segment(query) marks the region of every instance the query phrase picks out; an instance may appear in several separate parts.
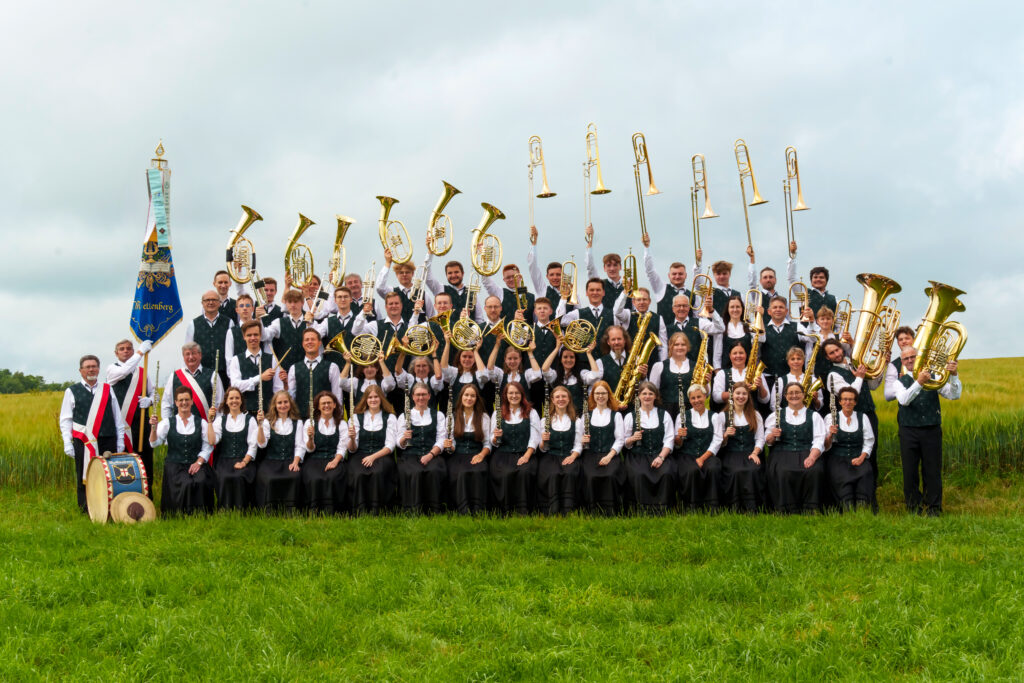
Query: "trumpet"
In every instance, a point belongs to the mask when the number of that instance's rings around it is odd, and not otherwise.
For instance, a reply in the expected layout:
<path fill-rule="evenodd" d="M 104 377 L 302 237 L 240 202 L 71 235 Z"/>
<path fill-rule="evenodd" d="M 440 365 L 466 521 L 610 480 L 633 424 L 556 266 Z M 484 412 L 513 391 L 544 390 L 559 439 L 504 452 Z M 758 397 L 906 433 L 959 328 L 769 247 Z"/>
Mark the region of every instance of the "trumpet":
<path fill-rule="evenodd" d="M 790 244 L 795 241 L 795 231 L 794 212 L 808 210 L 809 208 L 805 203 L 802 195 L 796 149 L 792 146 L 788 146 L 785 151 L 787 173 L 787 177 L 783 183 L 786 217 L 787 239 L 787 252 L 792 256 L 790 249 Z M 797 187 L 797 203 L 793 205 L 791 190 L 791 181 L 795 179 Z"/>
<path fill-rule="evenodd" d="M 453 245 L 453 226 L 450 217 L 443 213 L 444 208 L 453 197 L 462 192 L 449 183 L 442 180 L 443 190 L 440 198 L 432 211 L 428 222 L 427 247 L 431 254 L 438 256 L 442 256 L 448 253 Z"/>
<path fill-rule="evenodd" d="M 529 305 L 529 300 L 527 296 L 527 290 L 525 286 L 524 280 L 520 272 L 516 271 L 514 280 L 515 282 L 515 288 L 514 292 L 516 302 L 517 310 L 525 312 Z"/>
<path fill-rule="evenodd" d="M 583 164 L 584 192 L 584 223 L 586 227 L 592 224 L 591 195 L 602 195 L 612 192 L 603 183 L 601 171 L 596 125 L 592 122 L 588 124 L 585 138 L 586 152 L 587 159 Z M 591 189 L 591 172 L 596 165 L 597 181 L 595 188 Z M 589 237 L 587 246 L 592 246 Z"/>
<path fill-rule="evenodd" d="M 762 296 L 760 290 L 756 289 L 749 289 L 745 295 L 744 308 L 744 318 L 751 331 L 755 335 L 760 335 L 764 330 L 764 319 L 761 313 L 757 310 L 762 304 Z"/>
<path fill-rule="evenodd" d="M 492 276 L 501 268 L 502 258 L 502 245 L 500 239 L 491 234 L 487 234 L 487 230 L 497 219 L 505 219 L 505 215 L 498 209 L 489 203 L 482 203 L 484 214 L 477 228 L 472 232 L 471 243 L 471 260 L 476 271 L 482 276 Z"/>
<path fill-rule="evenodd" d="M 570 305 L 578 305 L 577 282 L 577 266 L 573 259 L 574 254 L 570 259 L 562 264 L 562 275 L 559 290 L 559 295 Z"/>
<path fill-rule="evenodd" d="M 833 331 L 839 338 L 848 333 L 851 320 L 852 308 L 852 304 L 848 294 L 847 298 L 838 301 L 834 317 Z"/>
<path fill-rule="evenodd" d="M 896 299 L 889 295 L 901 292 L 901 285 L 886 276 L 863 272 L 856 277 L 864 288 L 862 307 L 856 311 L 859 315 L 850 357 L 852 366 L 866 365 L 866 378 L 874 379 L 882 375 L 886 370 L 892 343 L 895 337 L 895 331 L 899 325 L 900 313 L 896 308 Z"/>
<path fill-rule="evenodd" d="M 790 317 L 794 320 L 803 320 L 803 310 L 808 306 L 809 294 L 806 285 L 801 281 L 796 281 L 790 287 L 788 292 L 789 310 Z"/>
<path fill-rule="evenodd" d="M 637 261 L 636 256 L 632 254 L 631 247 L 629 252 L 625 258 L 623 264 L 623 288 L 628 298 L 634 298 L 639 295 L 638 274 Z"/>
<path fill-rule="evenodd" d="M 643 197 L 660 194 L 660 190 L 655 185 L 649 159 L 645 138 L 642 132 L 636 132 L 632 137 L 632 141 L 635 159 L 634 171 L 642 237 L 645 241 L 648 236 L 646 225 Z M 646 166 L 648 178 L 648 190 L 643 193 L 640 172 L 640 166 Z"/>
<path fill-rule="evenodd" d="M 929 306 L 916 332 L 913 344 L 918 353 L 913 370 L 915 375 L 926 369 L 930 373 L 931 379 L 922 385 L 925 390 L 937 390 L 947 383 L 950 375 L 946 367 L 947 363 L 956 361 L 967 340 L 966 330 L 960 322 L 946 320 L 955 312 L 963 312 L 967 308 L 958 298 L 964 291 L 952 286 L 930 280 L 931 287 L 925 289 L 925 293 L 930 297 Z"/>
<path fill-rule="evenodd" d="M 734 143 L 734 149 L 740 180 L 745 222 L 748 240 L 748 246 L 752 247 L 748 210 L 748 206 L 754 206 L 768 202 L 760 196 L 752 167 L 747 146 L 743 139 L 737 139 Z M 745 185 L 745 180 L 748 176 L 751 182 L 753 198 L 749 204 L 747 203 Z"/>
<path fill-rule="evenodd" d="M 252 243 L 247 238 L 243 237 L 244 232 L 255 222 L 263 220 L 259 213 L 247 206 L 242 205 L 243 214 L 236 227 L 231 231 L 226 250 L 226 269 L 232 280 L 239 284 L 245 284 L 253 280 L 255 267 L 255 255 Z"/>
<path fill-rule="evenodd" d="M 291 236 L 285 250 L 285 271 L 290 277 L 292 286 L 299 288 L 307 286 L 312 280 L 314 273 L 314 265 L 312 253 L 307 245 L 297 242 L 301 236 L 314 222 L 300 213 L 298 223 Z"/>
<path fill-rule="evenodd" d="M 550 190 L 546 174 L 546 168 L 540 136 L 534 135 L 529 138 L 528 145 L 529 154 L 530 158 L 528 166 L 529 190 L 529 218 L 531 227 L 535 225 L 534 218 L 534 169 L 540 165 L 542 172 L 542 187 L 540 192 L 535 196 L 538 198 L 549 198 L 557 195 Z"/>
<path fill-rule="evenodd" d="M 699 220 L 718 217 L 711 207 L 708 194 L 705 158 L 703 154 L 698 153 L 691 157 L 691 164 L 694 182 L 691 192 L 691 208 L 695 255 L 695 263 L 697 263 L 697 275 L 700 267 L 697 252 L 701 249 L 699 229 Z M 702 190 L 704 194 L 704 209 L 702 215 L 699 209 L 699 194 Z"/>
<path fill-rule="evenodd" d="M 379 238 L 384 249 L 392 252 L 392 261 L 397 264 L 403 264 L 411 260 L 413 252 L 410 238 L 404 224 L 398 220 L 389 220 L 389 214 L 395 204 L 400 203 L 397 199 L 383 195 L 375 197 L 380 201 L 381 205 L 379 220 Z"/>

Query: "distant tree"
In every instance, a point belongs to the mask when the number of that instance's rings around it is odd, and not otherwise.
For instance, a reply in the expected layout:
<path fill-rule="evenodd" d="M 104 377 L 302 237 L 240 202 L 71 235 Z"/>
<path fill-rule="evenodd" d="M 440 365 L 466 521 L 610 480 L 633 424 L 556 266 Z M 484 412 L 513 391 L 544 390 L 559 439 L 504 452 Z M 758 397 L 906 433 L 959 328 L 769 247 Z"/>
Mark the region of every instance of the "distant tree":
<path fill-rule="evenodd" d="M 60 391 L 70 386 L 74 382 L 56 383 L 47 383 L 41 376 L 33 375 L 26 375 L 20 371 L 14 372 L 7 369 L 0 369 L 0 394 L 14 394 L 38 392 Z"/>

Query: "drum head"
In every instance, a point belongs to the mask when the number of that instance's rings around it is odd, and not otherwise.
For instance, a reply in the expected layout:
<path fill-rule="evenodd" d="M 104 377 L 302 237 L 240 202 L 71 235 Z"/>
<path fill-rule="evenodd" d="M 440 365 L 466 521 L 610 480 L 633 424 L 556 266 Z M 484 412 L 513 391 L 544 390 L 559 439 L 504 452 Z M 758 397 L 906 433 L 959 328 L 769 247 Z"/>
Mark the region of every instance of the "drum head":
<path fill-rule="evenodd" d="M 156 510 L 152 501 L 146 496 L 137 492 L 125 492 L 116 496 L 110 506 L 110 515 L 114 522 L 130 524 L 152 521 L 156 518 Z"/>
<path fill-rule="evenodd" d="M 89 515 L 93 522 L 106 523 L 109 517 L 110 483 L 108 478 L 105 458 L 98 457 L 90 460 L 87 470 L 86 481 L 86 496 Z"/>

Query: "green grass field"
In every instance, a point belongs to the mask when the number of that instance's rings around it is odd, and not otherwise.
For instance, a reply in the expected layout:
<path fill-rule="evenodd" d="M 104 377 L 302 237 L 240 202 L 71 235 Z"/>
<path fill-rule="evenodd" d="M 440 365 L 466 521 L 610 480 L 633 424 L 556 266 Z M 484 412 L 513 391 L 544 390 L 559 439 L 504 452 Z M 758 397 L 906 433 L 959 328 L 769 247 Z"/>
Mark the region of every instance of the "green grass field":
<path fill-rule="evenodd" d="M 92 525 L 74 509 L 71 468 L 55 433 L 59 395 L 0 397 L 0 629 L 0 678 L 148 679 L 527 680 L 620 680 L 1023 679 L 1024 675 L 1024 569 L 1020 436 L 1024 403 L 1018 390 L 997 403 L 995 395 L 1024 374 L 1024 359 L 964 361 L 965 400 L 944 404 L 946 452 L 950 465 L 944 517 L 927 519 L 902 515 L 893 418 L 883 407 L 883 514 L 809 517 L 672 515 L 666 518 L 393 518 L 323 519 L 222 515 L 128 527 Z"/>

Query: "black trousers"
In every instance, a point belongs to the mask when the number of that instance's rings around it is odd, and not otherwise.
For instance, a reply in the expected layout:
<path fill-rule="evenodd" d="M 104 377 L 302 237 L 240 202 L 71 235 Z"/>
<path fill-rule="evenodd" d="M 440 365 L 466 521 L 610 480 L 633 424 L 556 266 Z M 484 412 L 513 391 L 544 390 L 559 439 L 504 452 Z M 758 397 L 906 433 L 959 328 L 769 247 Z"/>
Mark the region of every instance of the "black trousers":
<path fill-rule="evenodd" d="M 942 482 L 941 478 L 942 458 L 942 435 L 941 426 L 917 427 L 900 426 L 899 432 L 905 501 L 908 511 L 919 512 L 923 503 L 929 514 L 939 514 L 942 510 Z M 923 493 L 920 485 L 923 481 Z"/>
<path fill-rule="evenodd" d="M 877 454 L 880 438 L 878 430 L 878 419 L 875 411 L 871 411 L 863 413 L 870 423 L 873 433 L 875 437 L 873 446 L 869 456 L 869 462 L 872 472 L 873 481 L 877 490 L 879 475 L 879 464 Z"/>
<path fill-rule="evenodd" d="M 82 513 L 87 513 L 86 489 L 83 480 L 83 470 L 85 463 L 85 446 L 83 442 L 76 438 L 72 438 L 72 442 L 75 464 L 77 503 Z M 114 453 L 117 451 L 117 436 L 109 437 L 97 437 L 98 453 L 100 455 L 107 451 Z"/>

